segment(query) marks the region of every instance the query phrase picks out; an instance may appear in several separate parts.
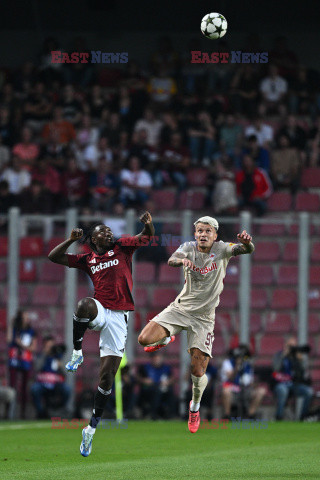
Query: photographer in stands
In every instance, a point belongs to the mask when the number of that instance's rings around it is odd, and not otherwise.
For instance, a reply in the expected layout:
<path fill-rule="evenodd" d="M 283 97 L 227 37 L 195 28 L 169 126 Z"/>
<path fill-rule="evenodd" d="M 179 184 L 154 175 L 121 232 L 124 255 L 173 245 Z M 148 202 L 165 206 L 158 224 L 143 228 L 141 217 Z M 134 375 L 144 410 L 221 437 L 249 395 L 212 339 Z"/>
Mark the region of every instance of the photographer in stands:
<path fill-rule="evenodd" d="M 274 370 L 273 377 L 276 383 L 274 390 L 277 399 L 276 420 L 282 420 L 284 415 L 284 410 L 289 394 L 303 398 L 303 402 L 302 411 L 300 412 L 299 419 L 303 419 L 308 414 L 309 408 L 313 393 L 313 389 L 310 385 L 310 379 L 306 369 L 305 355 L 311 351 L 309 345 L 297 346 L 297 341 L 295 337 L 290 337 L 286 342 L 283 351 L 277 353 L 274 358 L 273 365 Z"/>

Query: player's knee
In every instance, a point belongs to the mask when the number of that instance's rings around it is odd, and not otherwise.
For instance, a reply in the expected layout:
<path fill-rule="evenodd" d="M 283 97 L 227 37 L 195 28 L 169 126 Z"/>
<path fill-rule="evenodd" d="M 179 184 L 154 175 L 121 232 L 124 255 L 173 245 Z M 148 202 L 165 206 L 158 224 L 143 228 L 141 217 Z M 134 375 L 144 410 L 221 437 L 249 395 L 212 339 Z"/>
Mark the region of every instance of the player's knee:
<path fill-rule="evenodd" d="M 191 365 L 191 374 L 196 377 L 201 377 L 205 374 L 205 370 L 201 366 L 197 365 Z"/>
<path fill-rule="evenodd" d="M 83 298 L 78 302 L 76 310 L 76 315 L 79 317 L 89 317 L 90 319 L 94 318 L 97 314 L 97 308 L 95 303 L 93 299 L 89 298 Z"/>
<path fill-rule="evenodd" d="M 145 346 L 149 344 L 150 343 L 148 339 L 148 336 L 142 332 L 141 332 L 138 338 L 138 341 L 140 345 Z"/>

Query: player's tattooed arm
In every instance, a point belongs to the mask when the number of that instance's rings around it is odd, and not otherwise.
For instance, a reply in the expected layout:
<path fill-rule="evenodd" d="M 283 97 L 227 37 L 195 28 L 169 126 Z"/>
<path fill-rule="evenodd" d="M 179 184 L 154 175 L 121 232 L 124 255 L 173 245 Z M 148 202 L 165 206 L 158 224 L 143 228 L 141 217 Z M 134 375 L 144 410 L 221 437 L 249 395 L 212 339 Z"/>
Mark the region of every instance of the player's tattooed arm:
<path fill-rule="evenodd" d="M 170 257 L 168 261 L 168 265 L 173 267 L 177 267 L 184 266 L 188 268 L 186 269 L 192 269 L 194 266 L 192 262 L 182 254 L 176 253 Z"/>
<path fill-rule="evenodd" d="M 237 235 L 238 240 L 242 242 L 235 245 L 232 250 L 232 255 L 235 256 L 246 254 L 251 254 L 254 250 L 255 248 L 253 243 L 252 242 L 252 237 L 244 230 L 242 233 Z"/>
<path fill-rule="evenodd" d="M 60 264 L 66 266 L 68 266 L 68 262 L 66 252 L 70 245 L 81 238 L 83 235 L 83 230 L 78 228 L 72 230 L 70 237 L 68 239 L 57 246 L 52 250 L 50 252 L 48 255 L 49 260 L 50 260 L 54 263 Z"/>
<path fill-rule="evenodd" d="M 136 237 L 140 238 L 144 236 L 153 237 L 155 233 L 154 225 L 153 225 L 152 221 L 152 217 L 150 213 L 149 212 L 145 212 L 142 216 L 141 214 L 140 220 L 143 224 L 144 222 L 144 227 L 141 233 L 136 236 Z"/>

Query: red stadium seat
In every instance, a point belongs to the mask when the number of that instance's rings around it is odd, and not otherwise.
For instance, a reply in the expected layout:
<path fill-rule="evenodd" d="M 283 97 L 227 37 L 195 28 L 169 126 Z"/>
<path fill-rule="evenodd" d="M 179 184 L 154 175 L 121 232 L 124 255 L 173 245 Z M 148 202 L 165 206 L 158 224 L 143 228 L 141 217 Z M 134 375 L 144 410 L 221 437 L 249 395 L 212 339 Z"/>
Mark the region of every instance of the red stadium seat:
<path fill-rule="evenodd" d="M 309 334 L 315 334 L 320 332 L 320 318 L 318 314 L 311 313 L 309 314 L 308 323 L 308 328 Z"/>
<path fill-rule="evenodd" d="M 254 259 L 256 262 L 259 261 L 266 261 L 270 262 L 279 260 L 280 255 L 280 247 L 278 243 L 276 242 L 260 242 L 256 244 L 256 246 L 255 251 L 253 255 L 254 255 Z"/>
<path fill-rule="evenodd" d="M 287 262 L 296 262 L 298 259 L 298 242 L 294 241 L 289 241 L 284 245 L 283 256 L 283 260 Z"/>
<path fill-rule="evenodd" d="M 261 355 L 268 356 L 272 356 L 279 351 L 283 349 L 284 344 L 284 340 L 283 336 L 271 335 L 268 335 L 268 334 L 261 338 L 259 354 Z"/>
<path fill-rule="evenodd" d="M 166 250 L 168 254 L 168 260 L 170 256 L 179 248 L 180 244 L 178 246 L 178 244 L 176 245 L 170 245 L 166 246 Z"/>
<path fill-rule="evenodd" d="M 223 336 L 215 335 L 212 347 L 212 355 L 215 356 L 221 356 L 226 354 L 226 347 Z"/>
<path fill-rule="evenodd" d="M 163 210 L 170 210 L 175 208 L 176 204 L 176 193 L 170 190 L 160 190 L 158 191 L 154 191 L 152 194 L 152 200 L 157 208 L 161 208 Z"/>
<path fill-rule="evenodd" d="M 260 227 L 259 234 L 262 236 L 282 236 L 286 234 L 285 224 L 262 224 Z"/>
<path fill-rule="evenodd" d="M 35 306 L 58 306 L 59 304 L 60 292 L 60 288 L 56 286 L 41 285 L 37 285 L 34 289 L 33 293 L 32 304 Z"/>
<path fill-rule="evenodd" d="M 271 309 L 275 310 L 280 309 L 295 309 L 297 304 L 297 293 L 293 290 L 277 289 L 273 291 L 273 293 L 271 303 Z"/>
<path fill-rule="evenodd" d="M 261 265 L 257 264 L 252 266 L 251 277 L 253 286 L 254 285 L 271 285 L 273 282 L 273 270 L 272 266 L 268 265 Z"/>
<path fill-rule="evenodd" d="M 290 314 L 274 312 L 272 312 L 267 315 L 266 330 L 265 328 L 266 333 L 290 333 L 292 330 L 292 322 Z"/>
<path fill-rule="evenodd" d="M 57 236 L 59 237 L 52 237 L 49 241 L 46 247 L 45 252 L 47 254 L 54 248 L 58 245 L 66 240 L 67 239 L 61 236 Z"/>
<path fill-rule="evenodd" d="M 239 280 L 239 273 L 240 273 L 238 264 L 230 263 L 232 264 L 229 264 L 226 271 L 226 275 L 224 281 L 227 284 L 238 284 Z"/>
<path fill-rule="evenodd" d="M 319 212 L 320 206 L 320 199 L 319 195 L 314 193 L 309 193 L 301 192 L 297 194 L 296 198 L 295 207 L 297 211 Z"/>
<path fill-rule="evenodd" d="M 249 325 L 250 335 L 255 334 L 259 332 L 263 327 L 262 316 L 259 312 L 255 312 L 250 314 Z M 240 326 L 240 319 L 238 314 L 236 317 L 236 332 L 239 332 Z"/>
<path fill-rule="evenodd" d="M 310 167 L 312 168 L 305 168 L 302 173 L 301 182 L 301 187 L 304 188 L 315 188 L 320 187 L 320 168 L 314 167 Z"/>
<path fill-rule="evenodd" d="M 55 318 L 53 322 L 50 314 L 49 309 L 45 308 L 45 309 L 30 307 L 28 310 L 28 314 L 31 320 L 32 324 L 38 328 L 45 329 L 51 329 L 56 326 Z"/>
<path fill-rule="evenodd" d="M 310 286 L 311 285 L 320 285 L 320 266 L 310 266 L 309 277 Z"/>
<path fill-rule="evenodd" d="M 267 202 L 268 206 L 268 210 L 272 212 L 285 211 L 283 212 L 290 211 L 292 204 L 292 197 L 290 193 L 284 192 L 276 192 L 272 194 L 272 195 L 268 200 Z"/>
<path fill-rule="evenodd" d="M 64 269 L 61 265 L 53 264 L 55 263 L 45 261 L 41 263 L 40 270 L 40 276 L 39 280 L 44 283 L 60 283 L 64 281 L 65 273 L 65 267 Z"/>
<path fill-rule="evenodd" d="M 168 288 L 155 288 L 153 292 L 152 299 L 152 307 L 155 308 L 163 308 L 167 306 L 174 300 L 178 293 L 176 289 Z"/>
<path fill-rule="evenodd" d="M 8 237 L 5 237 L 1 236 L 0 239 L 0 257 L 5 256 L 3 257 L 7 257 L 8 253 Z"/>
<path fill-rule="evenodd" d="M 0 308 L 0 330 L 5 330 L 7 326 L 7 310 L 4 308 Z"/>
<path fill-rule="evenodd" d="M 29 291 L 28 287 L 25 285 L 21 285 L 20 284 L 18 293 L 19 305 L 22 306 L 27 306 L 29 303 L 30 298 Z M 1 304 L 5 304 L 7 303 L 8 293 L 8 286 L 5 286 L 3 290 L 3 295 L 1 295 L 0 300 Z"/>
<path fill-rule="evenodd" d="M 36 263 L 34 260 L 28 259 L 26 260 L 22 260 L 19 265 L 19 278 L 21 282 L 35 282 L 37 277 Z"/>
<path fill-rule="evenodd" d="M 1 261 L 0 264 L 0 282 L 5 281 L 7 278 L 7 262 L 5 261 Z"/>
<path fill-rule="evenodd" d="M 296 285 L 298 281 L 298 267 L 294 265 L 286 266 L 288 265 L 280 265 L 277 281 L 278 285 Z"/>
<path fill-rule="evenodd" d="M 226 333 L 230 334 L 233 330 L 231 319 L 231 317 L 229 313 L 223 313 L 217 312 L 215 318 L 215 323 L 214 332 L 218 334 L 222 332 L 226 332 Z"/>
<path fill-rule="evenodd" d="M 251 308 L 258 309 L 265 309 L 267 306 L 268 302 L 267 291 L 263 289 L 252 289 L 251 294 Z"/>
<path fill-rule="evenodd" d="M 25 237 L 21 239 L 20 244 L 20 255 L 23 257 L 38 257 L 44 254 L 44 246 L 43 239 L 40 237 Z"/>
<path fill-rule="evenodd" d="M 314 242 L 311 249 L 311 258 L 312 262 L 320 262 L 320 242 Z"/>
<path fill-rule="evenodd" d="M 146 307 L 148 303 L 148 293 L 147 289 L 143 288 L 135 288 L 134 291 L 134 300 L 136 307 L 141 308 Z"/>
<path fill-rule="evenodd" d="M 175 268 L 171 267 L 167 264 L 161 264 L 160 266 L 159 279 L 159 283 L 170 283 L 170 284 L 174 283 L 179 284 L 181 281 L 181 269 L 179 268 Z"/>
<path fill-rule="evenodd" d="M 179 201 L 179 208 L 182 209 L 198 210 L 203 208 L 204 204 L 205 196 L 203 192 L 195 191 L 185 191 L 181 193 Z"/>
<path fill-rule="evenodd" d="M 188 170 L 187 177 L 188 185 L 193 186 L 205 187 L 207 183 L 208 172 L 207 169 L 203 168 L 192 168 Z"/>
<path fill-rule="evenodd" d="M 235 289 L 231 289 L 230 288 L 223 290 L 223 291 L 220 297 L 220 301 L 219 308 L 232 309 L 236 308 L 238 305 L 238 291 Z"/>
<path fill-rule="evenodd" d="M 314 309 L 319 309 L 320 307 L 320 290 L 316 288 L 311 288 L 309 291 L 308 295 L 309 303 L 309 308 Z"/>
<path fill-rule="evenodd" d="M 150 283 L 154 282 L 155 278 L 155 264 L 151 262 L 136 262 L 135 265 L 135 280 L 139 283 Z"/>
<path fill-rule="evenodd" d="M 300 230 L 299 224 L 295 223 L 294 223 L 290 225 L 289 230 L 289 234 L 297 236 L 299 233 L 299 228 Z M 316 230 L 315 225 L 311 224 L 310 223 L 309 229 L 309 233 L 310 235 L 314 235 L 316 232 Z"/>
<path fill-rule="evenodd" d="M 159 314 L 160 310 L 151 310 L 153 311 L 148 311 L 146 317 L 146 323 L 147 323 Z"/>

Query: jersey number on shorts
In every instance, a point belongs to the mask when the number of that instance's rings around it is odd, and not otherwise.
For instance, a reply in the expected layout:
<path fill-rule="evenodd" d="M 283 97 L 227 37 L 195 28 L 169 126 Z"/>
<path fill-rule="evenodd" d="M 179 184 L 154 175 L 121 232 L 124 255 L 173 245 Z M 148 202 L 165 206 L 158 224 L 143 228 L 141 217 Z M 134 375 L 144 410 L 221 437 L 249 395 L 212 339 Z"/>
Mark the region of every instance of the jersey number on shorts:
<path fill-rule="evenodd" d="M 211 345 L 212 347 L 213 340 L 214 338 L 214 334 L 209 332 L 208 332 L 206 340 L 205 345 L 210 347 Z"/>

